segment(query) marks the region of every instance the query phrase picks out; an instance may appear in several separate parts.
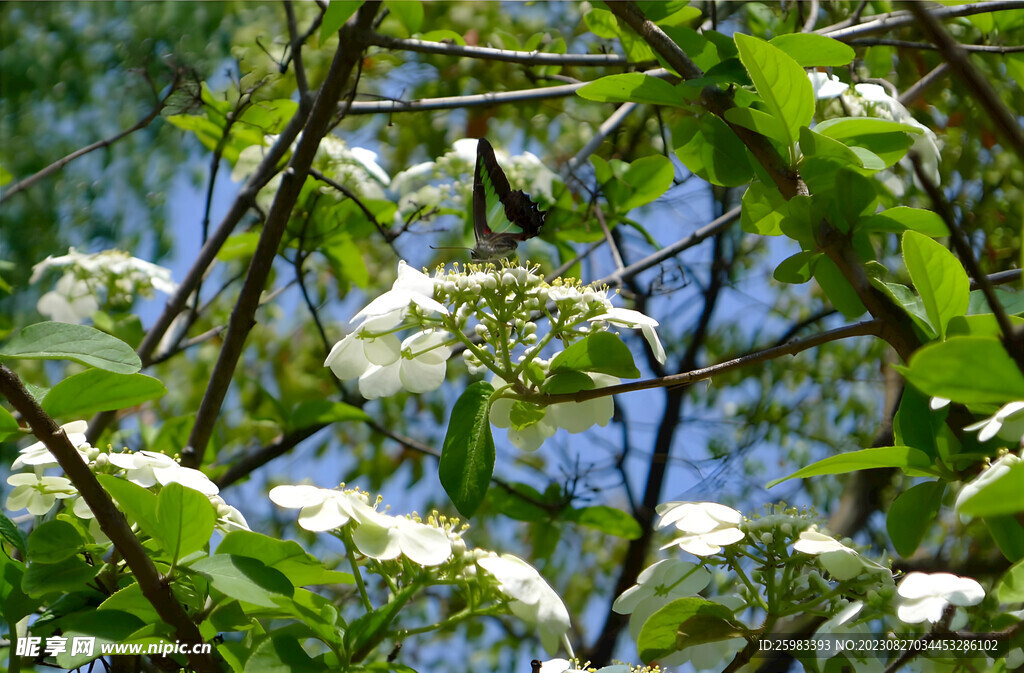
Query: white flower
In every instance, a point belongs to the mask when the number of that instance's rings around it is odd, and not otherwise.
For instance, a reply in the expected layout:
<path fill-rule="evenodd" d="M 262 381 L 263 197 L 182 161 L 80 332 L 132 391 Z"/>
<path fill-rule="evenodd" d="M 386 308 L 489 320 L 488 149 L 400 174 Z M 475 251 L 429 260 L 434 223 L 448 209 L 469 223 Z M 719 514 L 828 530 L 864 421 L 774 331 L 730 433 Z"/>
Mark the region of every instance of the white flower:
<path fill-rule="evenodd" d="M 209 498 L 216 509 L 216 527 L 225 533 L 237 530 L 251 530 L 248 525 L 244 517 L 238 509 L 228 504 L 223 498 L 218 495 L 214 495 Z"/>
<path fill-rule="evenodd" d="M 870 103 L 876 116 L 900 123 L 916 127 L 922 130 L 921 134 L 915 136 L 911 151 L 916 152 L 920 157 L 923 169 L 934 183 L 938 183 L 940 179 L 938 165 L 940 156 L 937 137 L 933 131 L 916 120 L 910 113 L 903 104 L 893 97 L 881 85 L 866 83 L 854 85 L 854 91 L 864 100 Z M 904 158 L 901 162 L 905 165 L 910 159 Z"/>
<path fill-rule="evenodd" d="M 745 535 L 738 525 L 744 520 L 741 513 L 729 507 L 713 502 L 669 502 L 658 505 L 656 511 L 661 517 L 657 527 L 662 528 L 672 525 L 686 534 L 661 548 L 663 549 L 676 545 L 688 552 L 698 556 L 707 556 L 719 552 L 722 547 L 742 540 Z"/>
<path fill-rule="evenodd" d="M 99 306 L 95 292 L 86 281 L 77 279 L 72 272 L 67 272 L 58 280 L 55 290 L 43 294 L 37 303 L 37 311 L 52 321 L 75 324 L 80 324 L 92 316 Z"/>
<path fill-rule="evenodd" d="M 585 431 L 595 425 L 606 427 L 614 415 L 614 404 L 612 396 L 608 395 L 581 402 L 568 402 L 551 405 L 546 408 L 546 417 L 554 425 L 575 434 Z M 596 388 L 600 388 L 618 384 L 620 380 L 613 376 L 595 373 L 586 373 L 594 382 Z"/>
<path fill-rule="evenodd" d="M 549 652 L 556 651 L 560 641 L 568 631 L 570 626 L 569 614 L 560 598 L 533 567 L 518 557 L 508 554 L 499 555 L 492 554 L 477 559 L 477 565 L 495 578 L 498 582 L 501 592 L 511 599 L 509 606 L 512 613 L 529 624 L 537 626 L 543 646 Z"/>
<path fill-rule="evenodd" d="M 402 343 L 400 349 L 401 357 L 386 365 L 372 364 L 359 377 L 359 392 L 368 400 L 392 395 L 403 389 L 413 393 L 429 392 L 438 388 L 444 382 L 447 361 L 451 353 L 451 348 L 444 344 L 447 335 L 442 332 L 421 332 L 406 338 Z"/>
<path fill-rule="evenodd" d="M 145 450 L 132 453 L 109 453 L 108 458 L 113 465 L 126 470 L 126 478 L 130 481 L 146 488 L 159 484 L 164 486 L 175 482 L 209 496 L 216 495 L 219 491 L 218 487 L 201 471 L 181 466 L 176 460 L 164 454 Z"/>
<path fill-rule="evenodd" d="M 71 484 L 70 480 L 64 477 L 48 476 L 39 476 L 33 473 L 23 473 L 10 476 L 7 480 L 8 484 L 14 487 L 9 494 L 5 505 L 8 510 L 15 511 L 26 509 L 33 515 L 40 516 L 47 514 L 58 499 L 70 498 L 78 493 Z"/>
<path fill-rule="evenodd" d="M 1023 461 L 1019 456 L 1008 453 L 999 458 L 986 468 L 973 480 L 964 485 L 958 495 L 953 508 L 958 512 L 964 503 L 987 486 L 1008 472 L 1013 466 Z"/>
<path fill-rule="evenodd" d="M 272 489 L 269 494 L 270 499 L 276 504 L 282 507 L 300 509 L 298 521 L 300 527 L 313 532 L 318 532 L 335 529 L 346 524 L 351 520 L 362 521 L 376 513 L 369 505 L 366 494 L 355 490 L 341 491 L 306 485 L 282 485 Z"/>
<path fill-rule="evenodd" d="M 376 337 L 365 336 L 358 330 L 351 333 L 335 344 L 324 363 L 339 379 L 344 380 L 359 377 L 374 365 L 385 366 L 395 362 L 400 357 L 401 347 L 399 340 L 392 333 Z"/>
<path fill-rule="evenodd" d="M 1023 416 L 1020 420 L 1012 418 L 1024 409 L 1024 401 L 1014 401 L 1003 406 L 991 417 L 965 427 L 965 431 L 979 430 L 978 437 L 978 442 L 985 442 L 997 435 L 1003 436 L 1002 430 L 1004 425 L 1012 419 L 1019 421 L 1024 420 Z M 1008 439 L 1020 440 L 1020 423 L 1015 423 L 1013 427 L 1013 434 Z"/>
<path fill-rule="evenodd" d="M 58 467 L 58 462 L 41 440 L 20 450 L 19 455 L 12 465 L 12 470 L 17 470 L 25 466 L 32 466 L 38 468 Z M 61 426 L 70 442 L 78 451 L 85 462 L 89 462 L 90 447 L 86 441 L 86 431 L 89 424 L 85 421 L 74 421 Z"/>
<path fill-rule="evenodd" d="M 951 400 L 947 398 L 937 397 L 932 397 L 929 403 L 929 407 L 933 410 L 938 410 L 947 406 L 950 404 Z"/>
<path fill-rule="evenodd" d="M 897 589 L 900 599 L 897 605 L 897 614 L 899 619 L 907 623 L 919 623 L 926 620 L 934 624 L 941 619 L 944 611 L 948 605 L 961 606 L 971 606 L 981 602 L 985 594 L 984 589 L 977 581 L 947 573 L 928 573 L 912 572 L 902 579 Z"/>
<path fill-rule="evenodd" d="M 815 71 L 807 73 L 808 77 L 811 82 L 815 98 L 818 100 L 824 100 L 838 97 L 849 89 L 849 85 L 842 82 L 837 76 Z"/>
<path fill-rule="evenodd" d="M 426 567 L 438 566 L 448 560 L 452 553 L 452 544 L 447 534 L 441 529 L 401 517 L 373 511 L 359 518 L 358 526 L 353 534 L 353 540 L 360 552 L 378 560 L 391 560 L 403 555 L 419 565 Z"/>
<path fill-rule="evenodd" d="M 622 614 L 630 614 L 630 632 L 634 639 L 638 636 L 644 622 L 660 608 L 678 598 L 695 596 L 709 584 L 712 575 L 706 568 L 676 559 L 666 559 L 657 562 L 645 569 L 637 578 L 637 584 L 624 591 L 614 602 L 612 608 L 616 612 Z"/>
<path fill-rule="evenodd" d="M 352 318 L 353 323 L 365 320 L 363 328 L 374 331 L 390 329 L 399 324 L 408 313 L 410 305 L 415 305 L 428 314 L 434 312 L 447 314 L 448 310 L 433 298 L 435 284 L 433 279 L 400 260 L 398 270 L 398 276 L 391 289 L 372 301 Z"/>
<path fill-rule="evenodd" d="M 841 543 L 829 536 L 813 530 L 804 530 L 800 535 L 798 540 L 794 544 L 795 551 L 817 556 L 820 564 L 835 580 L 844 581 L 852 579 L 867 571 L 876 572 L 888 572 L 884 567 L 863 557 L 855 550 Z"/>
<path fill-rule="evenodd" d="M 608 311 L 591 319 L 591 322 L 603 321 L 632 328 L 640 328 L 644 336 L 651 348 L 658 362 L 664 364 L 666 358 L 666 354 L 655 329 L 659 325 L 658 321 L 637 311 L 618 307 L 611 307 Z"/>
<path fill-rule="evenodd" d="M 872 634 L 867 624 L 853 625 L 854 620 L 862 612 L 864 604 L 858 600 L 847 605 L 820 626 L 812 638 L 848 636 L 863 637 L 868 637 Z M 861 673 L 875 673 L 884 670 L 884 664 L 878 658 L 870 656 L 871 653 L 859 652 L 855 650 L 844 653 L 856 664 L 856 672 Z M 838 649 L 821 653 L 826 660 L 841 653 Z"/>

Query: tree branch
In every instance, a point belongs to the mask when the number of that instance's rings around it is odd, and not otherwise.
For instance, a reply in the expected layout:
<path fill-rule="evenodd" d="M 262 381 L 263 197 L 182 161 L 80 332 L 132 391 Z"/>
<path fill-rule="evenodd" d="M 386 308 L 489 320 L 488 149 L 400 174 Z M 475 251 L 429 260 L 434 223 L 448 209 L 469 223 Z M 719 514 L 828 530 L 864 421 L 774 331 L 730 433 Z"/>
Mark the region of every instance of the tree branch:
<path fill-rule="evenodd" d="M 507 50 L 475 46 L 470 46 L 413 39 L 401 39 L 375 33 L 368 38 L 371 45 L 389 49 L 431 54 L 515 63 L 526 65 L 589 66 L 639 66 L 630 62 L 627 57 L 615 54 L 563 54 Z"/>
<path fill-rule="evenodd" d="M 937 46 L 930 43 L 891 39 L 876 38 L 878 39 L 863 39 L 851 40 L 846 43 L 851 46 L 890 46 L 902 48 L 925 50 L 938 50 Z M 1024 45 L 1009 46 L 991 45 L 969 45 L 961 44 L 960 48 L 968 52 L 1006 54 L 1024 51 Z"/>
<path fill-rule="evenodd" d="M 861 23 L 848 20 L 820 29 L 814 32 L 842 41 L 855 36 L 872 34 L 905 27 L 914 24 L 917 20 L 910 11 L 897 11 L 876 16 L 872 20 Z M 936 19 L 941 20 L 997 11 L 1024 9 L 1024 0 L 991 0 L 987 2 L 981 2 L 949 7 L 941 7 L 931 10 Z"/>
<path fill-rule="evenodd" d="M 312 107 L 306 127 L 284 174 L 259 240 L 226 332 L 222 349 L 210 378 L 210 383 L 201 403 L 188 443 L 182 454 L 182 463 L 195 468 L 201 465 L 208 442 L 248 334 L 253 325 L 253 318 L 287 224 L 320 143 L 328 128 L 344 87 L 364 50 L 366 36 L 380 2 L 368 2 L 361 7 L 353 20 L 343 26 L 339 35 L 339 46 L 324 83 Z"/>
<path fill-rule="evenodd" d="M 176 638 L 184 643 L 198 644 L 205 642 L 198 629 L 172 594 L 170 584 L 157 570 L 128 523 L 69 440 L 63 430 L 33 399 L 17 375 L 4 365 L 0 365 L 0 391 L 27 422 L 34 435 L 44 443 L 93 513 L 101 529 L 130 568 L 144 596 L 153 606 L 162 620 L 174 628 Z M 188 654 L 191 667 L 202 673 L 220 671 L 210 654 Z"/>

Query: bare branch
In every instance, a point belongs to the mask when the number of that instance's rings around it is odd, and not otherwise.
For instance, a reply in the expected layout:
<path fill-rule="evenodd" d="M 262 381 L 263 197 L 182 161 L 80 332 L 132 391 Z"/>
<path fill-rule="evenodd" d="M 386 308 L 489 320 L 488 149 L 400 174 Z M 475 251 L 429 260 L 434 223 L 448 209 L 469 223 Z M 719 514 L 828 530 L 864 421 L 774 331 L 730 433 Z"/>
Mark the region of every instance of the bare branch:
<path fill-rule="evenodd" d="M 614 54 L 563 54 L 519 51 L 427 41 L 415 39 L 401 39 L 375 33 L 369 37 L 371 45 L 389 49 L 450 56 L 516 63 L 527 65 L 588 66 L 631 66 L 638 67 L 645 64 L 632 64 L 625 56 Z"/>
<path fill-rule="evenodd" d="M 47 447 L 93 513 L 102 531 L 111 541 L 134 575 L 144 596 L 153 606 L 162 620 L 173 627 L 177 638 L 184 643 L 203 643 L 204 639 L 181 605 L 173 596 L 170 584 L 159 572 L 132 531 L 130 526 L 67 437 L 63 430 L 34 400 L 16 374 L 4 365 L 0 365 L 0 391 L 27 422 L 35 435 Z M 197 671 L 213 673 L 219 669 L 210 654 L 188 654 L 190 665 Z"/>
<path fill-rule="evenodd" d="M 865 39 L 851 40 L 846 43 L 852 46 L 888 46 L 924 50 L 937 50 L 936 45 L 929 43 L 890 39 Z M 961 44 L 960 47 L 966 52 L 1007 54 L 1024 51 L 1024 45 L 1009 46 Z"/>
<path fill-rule="evenodd" d="M 842 41 L 855 36 L 872 34 L 904 27 L 914 24 L 917 20 L 911 12 L 904 10 L 876 16 L 862 24 L 848 19 L 837 24 L 820 29 L 814 32 Z M 987 2 L 979 2 L 956 6 L 936 8 L 931 13 L 940 20 L 991 12 L 1024 9 L 1024 0 L 991 0 Z"/>
<path fill-rule="evenodd" d="M 485 107 L 499 104 L 567 97 L 572 95 L 587 83 L 582 82 L 577 84 L 571 84 L 518 91 L 423 99 L 412 101 L 381 101 L 373 102 L 357 101 L 348 105 L 346 111 L 347 115 L 356 115 L 444 110 L 474 107 Z"/>

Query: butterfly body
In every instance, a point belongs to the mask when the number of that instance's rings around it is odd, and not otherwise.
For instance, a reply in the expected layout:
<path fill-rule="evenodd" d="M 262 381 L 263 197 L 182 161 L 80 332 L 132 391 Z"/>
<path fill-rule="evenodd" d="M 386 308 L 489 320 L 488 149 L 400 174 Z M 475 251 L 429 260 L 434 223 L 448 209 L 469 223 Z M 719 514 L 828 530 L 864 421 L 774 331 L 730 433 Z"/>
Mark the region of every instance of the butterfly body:
<path fill-rule="evenodd" d="M 474 176 L 473 203 L 473 215 L 476 244 L 471 253 L 472 258 L 479 261 L 499 259 L 514 252 L 520 242 L 538 235 L 546 217 L 546 211 L 541 211 L 536 203 L 521 190 L 512 190 L 506 177 L 496 160 L 492 146 L 485 138 L 478 141 L 477 155 Z"/>

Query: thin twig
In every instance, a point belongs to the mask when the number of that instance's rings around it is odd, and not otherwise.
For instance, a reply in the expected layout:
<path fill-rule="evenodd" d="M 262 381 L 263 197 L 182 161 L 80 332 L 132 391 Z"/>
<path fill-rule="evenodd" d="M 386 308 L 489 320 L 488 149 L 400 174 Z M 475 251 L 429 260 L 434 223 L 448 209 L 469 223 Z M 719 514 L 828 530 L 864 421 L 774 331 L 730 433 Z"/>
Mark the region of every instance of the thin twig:
<path fill-rule="evenodd" d="M 173 596 L 170 584 L 161 575 L 132 531 L 128 523 L 70 441 L 64 431 L 39 405 L 32 397 L 16 374 L 4 365 L 0 365 L 0 392 L 22 416 L 38 439 L 47 447 L 94 515 L 101 529 L 130 568 L 144 596 L 152 605 L 162 620 L 173 627 L 177 639 L 184 643 L 200 644 L 205 642 L 197 627 L 189 618 L 183 607 Z M 220 670 L 210 654 L 188 654 L 191 668 L 206 673 Z"/>
<path fill-rule="evenodd" d="M 902 40 L 876 38 L 878 39 L 863 39 L 851 40 L 846 43 L 852 46 L 888 46 L 924 50 L 938 50 L 937 46 L 933 44 L 924 42 L 917 42 Z M 960 44 L 961 48 L 968 52 L 1006 54 L 1024 51 L 1024 45 L 1007 46 L 991 45 L 974 45 Z"/>
<path fill-rule="evenodd" d="M 370 221 L 378 230 L 385 242 L 391 246 L 396 236 L 379 222 L 373 213 L 351 189 L 326 176 L 315 168 L 310 168 L 310 175 L 335 189 L 354 202 Z"/>
<path fill-rule="evenodd" d="M 293 61 L 297 87 L 300 97 L 304 98 L 309 95 L 308 85 L 304 65 L 301 54 L 303 40 L 298 34 L 297 25 L 293 6 L 291 0 L 284 0 L 284 7 L 286 15 L 290 40 L 290 48 Z"/>
<path fill-rule="evenodd" d="M 594 204 L 594 211 L 600 225 L 606 241 L 608 242 L 610 251 L 612 255 L 617 271 L 621 273 L 625 267 L 622 257 L 615 243 L 612 239 L 611 233 L 605 220 L 603 212 L 598 204 Z"/>
<path fill-rule="evenodd" d="M 807 18 L 801 30 L 802 33 L 809 33 L 813 31 L 818 19 L 819 7 L 819 0 L 810 0 L 810 10 Z"/>
<path fill-rule="evenodd" d="M 478 59 L 516 63 L 527 65 L 586 66 L 641 66 L 645 64 L 632 64 L 627 57 L 615 54 L 565 54 L 519 51 L 427 41 L 415 39 L 402 39 L 374 33 L 369 39 L 371 44 L 383 48 L 456 57 L 466 57 Z"/>
<path fill-rule="evenodd" d="M 942 62 L 899 96 L 898 99 L 900 103 L 906 106 L 916 101 L 927 88 L 944 76 L 950 67 L 948 63 Z"/>
<path fill-rule="evenodd" d="M 1024 134 L 1015 114 L 1006 106 L 986 76 L 977 69 L 959 43 L 942 27 L 937 16 L 938 12 L 932 12 L 922 5 L 915 2 L 906 3 L 924 33 L 936 46 L 957 77 L 968 90 L 972 92 L 988 116 L 1005 143 L 1017 153 L 1019 160 L 1024 161 Z"/>
<path fill-rule="evenodd" d="M 359 115 L 384 113 L 391 114 L 397 113 L 455 109 L 490 106 L 499 104 L 567 97 L 575 94 L 586 82 L 518 91 L 423 99 L 411 101 L 355 101 L 347 107 L 347 115 Z"/>
<path fill-rule="evenodd" d="M 917 20 L 910 11 L 898 11 L 875 16 L 870 20 L 853 26 L 849 19 L 834 25 L 819 29 L 814 32 L 842 41 L 860 35 L 867 35 L 905 27 L 914 24 Z M 943 7 L 932 10 L 934 16 L 941 20 L 997 11 L 1024 9 L 1024 0 L 992 0 L 988 2 L 979 2 L 957 6 Z"/>

